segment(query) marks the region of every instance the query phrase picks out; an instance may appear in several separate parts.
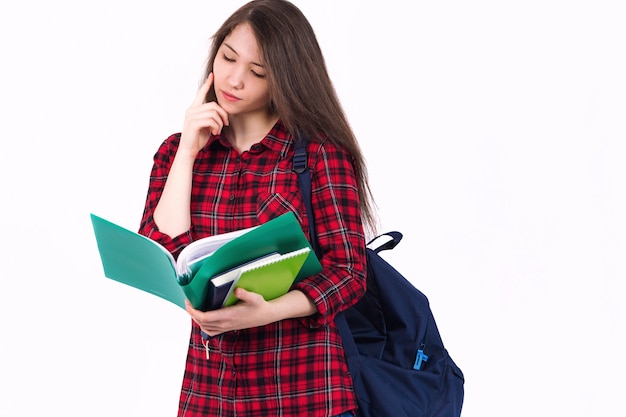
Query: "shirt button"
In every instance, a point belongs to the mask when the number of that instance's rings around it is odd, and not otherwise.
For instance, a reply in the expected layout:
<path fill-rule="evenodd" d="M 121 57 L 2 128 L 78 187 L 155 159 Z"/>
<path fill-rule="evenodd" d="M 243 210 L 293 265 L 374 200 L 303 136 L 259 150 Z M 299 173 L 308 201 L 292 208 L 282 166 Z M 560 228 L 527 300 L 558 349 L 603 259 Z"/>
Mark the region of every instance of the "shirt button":
<path fill-rule="evenodd" d="M 232 194 L 229 198 L 230 201 L 233 201 L 235 198 L 234 194 L 233 196 Z"/>

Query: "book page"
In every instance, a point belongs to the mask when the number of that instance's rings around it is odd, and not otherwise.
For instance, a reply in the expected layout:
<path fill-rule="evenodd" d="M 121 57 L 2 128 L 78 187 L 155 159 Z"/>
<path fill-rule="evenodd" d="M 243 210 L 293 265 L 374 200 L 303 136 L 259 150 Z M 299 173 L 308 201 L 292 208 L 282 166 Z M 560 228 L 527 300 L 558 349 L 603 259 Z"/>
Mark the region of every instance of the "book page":
<path fill-rule="evenodd" d="M 249 228 L 212 236 L 197 240 L 191 243 L 182 250 L 177 260 L 176 268 L 178 277 L 187 277 L 193 275 L 194 265 L 200 263 L 215 252 L 220 247 L 238 237 L 243 235 L 259 226 Z"/>

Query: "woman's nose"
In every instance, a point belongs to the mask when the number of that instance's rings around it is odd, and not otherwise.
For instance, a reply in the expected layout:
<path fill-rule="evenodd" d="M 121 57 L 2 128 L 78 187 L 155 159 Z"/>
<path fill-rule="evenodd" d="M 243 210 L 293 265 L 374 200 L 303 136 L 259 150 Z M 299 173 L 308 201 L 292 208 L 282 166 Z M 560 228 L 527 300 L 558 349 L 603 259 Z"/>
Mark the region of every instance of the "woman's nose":
<path fill-rule="evenodd" d="M 241 68 L 236 68 L 231 72 L 227 80 L 231 87 L 235 89 L 239 89 L 243 88 L 244 82 L 245 69 Z"/>

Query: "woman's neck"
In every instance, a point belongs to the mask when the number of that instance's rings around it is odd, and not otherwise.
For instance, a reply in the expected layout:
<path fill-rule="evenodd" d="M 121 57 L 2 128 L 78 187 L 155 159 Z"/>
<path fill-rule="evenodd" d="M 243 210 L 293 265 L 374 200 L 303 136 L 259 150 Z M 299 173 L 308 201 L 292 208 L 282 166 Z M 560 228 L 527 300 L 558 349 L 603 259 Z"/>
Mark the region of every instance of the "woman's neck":
<path fill-rule="evenodd" d="M 229 118 L 229 126 L 224 127 L 223 132 L 226 137 L 234 148 L 240 153 L 249 150 L 252 145 L 261 141 L 267 134 L 277 121 L 279 117 L 267 115 L 242 115 Z"/>

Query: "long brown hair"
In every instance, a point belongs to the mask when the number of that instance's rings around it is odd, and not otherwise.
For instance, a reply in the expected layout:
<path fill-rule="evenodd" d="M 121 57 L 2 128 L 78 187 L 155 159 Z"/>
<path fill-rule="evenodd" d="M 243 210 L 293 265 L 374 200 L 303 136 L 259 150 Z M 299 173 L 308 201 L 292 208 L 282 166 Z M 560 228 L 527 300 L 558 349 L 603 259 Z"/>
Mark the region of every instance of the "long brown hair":
<path fill-rule="evenodd" d="M 348 122 L 328 73 L 325 61 L 313 29 L 304 15 L 295 5 L 285 0 L 252 0 L 234 12 L 222 25 L 212 37 L 212 45 L 204 76 L 204 80 L 213 70 L 213 66 L 219 47 L 234 28 L 243 23 L 248 23 L 254 32 L 261 51 L 269 88 L 271 112 L 278 116 L 292 134 L 298 133 L 312 141 L 328 140 L 344 148 L 352 155 L 361 203 L 361 213 L 364 224 L 370 232 L 375 233 L 377 224 L 374 201 L 369 185 L 365 160 L 357 140 Z M 211 101 L 217 100 L 212 86 L 206 98 Z"/>

